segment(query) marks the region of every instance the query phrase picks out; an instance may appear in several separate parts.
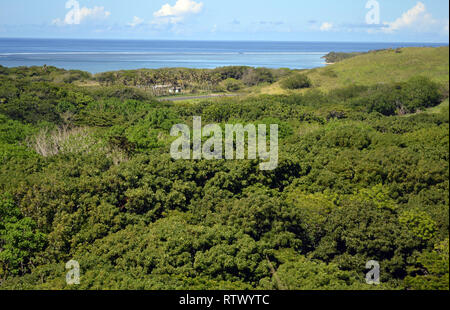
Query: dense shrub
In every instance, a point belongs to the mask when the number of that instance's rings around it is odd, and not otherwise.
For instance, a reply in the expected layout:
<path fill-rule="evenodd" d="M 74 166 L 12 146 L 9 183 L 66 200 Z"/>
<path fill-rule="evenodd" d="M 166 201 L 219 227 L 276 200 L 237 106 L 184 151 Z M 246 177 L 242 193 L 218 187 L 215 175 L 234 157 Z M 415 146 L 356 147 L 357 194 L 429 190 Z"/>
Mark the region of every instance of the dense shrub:
<path fill-rule="evenodd" d="M 364 54 L 365 53 L 357 52 L 348 53 L 338 52 L 331 52 L 329 53 L 323 57 L 326 61 L 328 63 L 335 63 L 351 58 Z"/>
<path fill-rule="evenodd" d="M 404 83 L 400 84 L 401 92 L 400 90 L 402 103 L 409 112 L 414 112 L 438 105 L 442 101 L 442 96 L 439 85 L 433 82 L 429 79 L 424 77 L 415 77 Z"/>
<path fill-rule="evenodd" d="M 212 72 L 219 75 L 221 80 L 226 80 L 232 78 L 232 79 L 241 80 L 246 72 L 250 69 L 250 67 L 242 66 L 226 66 L 228 67 L 223 67 L 214 69 Z"/>
<path fill-rule="evenodd" d="M 93 88 L 95 89 L 89 92 L 93 97 L 98 98 L 116 98 L 122 100 L 140 100 L 138 101 L 152 100 L 153 96 L 146 92 L 137 88 L 132 87 L 116 86 L 110 86 L 112 87 Z"/>
<path fill-rule="evenodd" d="M 225 80 L 224 85 L 270 83 L 290 71 L 239 67 L 199 70 L 178 69 L 121 71 L 97 76 L 106 86 L 83 87 L 55 83 L 55 79 L 69 73 L 51 67 L 8 69 L 0 67 L 0 194 L 0 207 L 0 289 L 70 289 L 65 282 L 65 262 L 73 258 L 81 263 L 82 281 L 78 289 L 448 289 L 449 171 L 449 113 L 426 111 L 405 117 L 398 115 L 425 109 L 440 103 L 439 88 L 429 80 L 416 78 L 400 83 L 355 86 L 324 92 L 314 88 L 294 95 L 263 95 L 209 99 L 201 102 L 163 103 L 153 100 L 138 84 L 180 80 L 179 84 L 206 79 L 215 85 Z M 176 123 L 192 124 L 192 116 L 201 116 L 203 123 L 279 124 L 279 162 L 275 171 L 260 171 L 258 160 L 173 160 L 169 152 L 171 141 L 169 130 Z M 382 286 L 371 287 L 365 284 L 365 263 L 375 259 L 381 263 Z M 285 80 L 303 77 L 296 73 Z"/>
<path fill-rule="evenodd" d="M 6 195 L 0 195 L 0 279 L 10 274 L 14 275 L 23 274 L 29 271 L 33 264 L 32 260 L 37 252 L 41 251 L 45 246 L 46 240 L 46 236 L 40 232 L 36 230 L 36 223 L 30 218 L 24 217 L 19 209 L 12 199 Z"/>
<path fill-rule="evenodd" d="M 272 83 L 276 80 L 275 79 L 271 70 L 270 69 L 262 68 L 257 68 L 255 69 L 251 68 L 247 70 L 242 78 L 243 83 L 249 86 L 252 86 L 257 85 L 263 83 Z"/>
<path fill-rule="evenodd" d="M 220 86 L 223 87 L 224 90 L 231 92 L 235 92 L 243 88 L 244 86 L 244 84 L 240 81 L 237 80 L 233 78 L 228 78 L 220 83 Z"/>
<path fill-rule="evenodd" d="M 286 89 L 292 89 L 290 90 L 307 88 L 311 87 L 311 81 L 306 75 L 302 74 L 297 74 L 284 79 L 281 83 L 282 87 Z"/>
<path fill-rule="evenodd" d="M 361 107 L 370 113 L 377 112 L 387 116 L 397 114 L 402 115 L 414 112 L 438 105 L 442 99 L 442 95 L 440 91 L 439 85 L 431 81 L 427 78 L 421 77 L 415 77 L 405 82 L 392 84 L 379 84 L 371 87 L 365 92 L 361 92 L 359 97 L 349 96 L 351 104 L 355 107 Z M 341 96 L 340 92 L 336 93 Z"/>

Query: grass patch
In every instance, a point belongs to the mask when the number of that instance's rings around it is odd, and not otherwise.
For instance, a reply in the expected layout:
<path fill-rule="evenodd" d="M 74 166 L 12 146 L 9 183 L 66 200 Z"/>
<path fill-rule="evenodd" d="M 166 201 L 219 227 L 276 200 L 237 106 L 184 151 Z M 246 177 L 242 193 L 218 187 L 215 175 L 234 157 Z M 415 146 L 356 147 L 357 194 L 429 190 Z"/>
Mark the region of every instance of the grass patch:
<path fill-rule="evenodd" d="M 439 105 L 438 106 L 427 109 L 427 112 L 433 114 L 438 114 L 447 112 L 448 114 L 449 110 L 449 99 L 447 99 L 444 101 Z"/>
<path fill-rule="evenodd" d="M 390 50 L 374 51 L 344 60 L 338 63 L 324 67 L 307 70 L 303 70 L 302 73 L 308 76 L 314 88 L 329 92 L 328 91 L 345 87 L 352 85 L 372 85 L 406 81 L 415 76 L 422 76 L 430 78 L 432 81 L 444 84 L 449 82 L 449 47 L 441 47 L 437 48 L 405 48 L 397 50 Z M 280 81 L 271 85 L 257 89 L 255 93 L 272 95 L 281 94 L 302 93 L 306 90 L 284 90 Z"/>
<path fill-rule="evenodd" d="M 347 59 L 333 65 L 315 70 L 315 72 L 310 71 L 306 73 L 312 81 L 314 85 L 323 90 L 329 90 L 343 87 L 354 84 L 358 84 L 371 85 L 379 83 L 388 83 L 405 81 L 414 76 L 420 75 L 431 78 L 434 82 L 443 83 L 449 81 L 449 47 L 441 47 L 439 48 L 403 48 L 400 54 L 394 50 L 386 50 L 373 52 Z"/>

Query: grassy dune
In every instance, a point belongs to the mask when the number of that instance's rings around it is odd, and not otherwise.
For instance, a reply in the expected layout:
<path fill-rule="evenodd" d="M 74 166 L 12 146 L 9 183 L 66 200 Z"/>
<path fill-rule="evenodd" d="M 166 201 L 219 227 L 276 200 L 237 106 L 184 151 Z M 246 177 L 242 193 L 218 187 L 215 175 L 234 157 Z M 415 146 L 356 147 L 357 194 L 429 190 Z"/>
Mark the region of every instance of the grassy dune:
<path fill-rule="evenodd" d="M 354 57 L 326 67 L 302 71 L 313 81 L 313 87 L 326 91 L 355 84 L 371 85 L 372 84 L 404 81 L 414 76 L 421 75 L 440 83 L 449 83 L 449 47 L 441 47 L 439 48 L 402 48 L 399 53 L 394 50 L 388 50 L 378 51 Z M 276 83 L 259 90 L 260 93 L 267 94 L 279 94 L 292 92 L 281 89 L 280 83 Z M 293 91 L 296 92 L 301 92 L 305 90 Z"/>

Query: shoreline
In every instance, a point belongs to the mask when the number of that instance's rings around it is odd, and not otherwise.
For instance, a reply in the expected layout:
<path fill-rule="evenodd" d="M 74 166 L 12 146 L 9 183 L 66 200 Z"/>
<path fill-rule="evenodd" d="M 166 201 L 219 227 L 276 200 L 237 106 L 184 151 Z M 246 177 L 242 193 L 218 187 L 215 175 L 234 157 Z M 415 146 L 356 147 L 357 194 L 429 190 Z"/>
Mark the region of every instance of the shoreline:
<path fill-rule="evenodd" d="M 6 67 L 13 68 L 23 66 L 40 66 L 44 65 L 87 72 L 92 74 L 122 71 L 133 71 L 143 69 L 183 68 L 190 69 L 214 69 L 226 66 L 233 66 L 264 67 L 270 69 L 288 68 L 292 70 L 298 70 L 311 69 L 334 64 L 334 59 L 322 59 L 330 53 L 342 54 L 363 53 L 373 50 L 420 47 L 438 47 L 449 46 L 445 43 L 397 43 L 387 42 L 383 43 L 339 42 L 263 42 L 247 41 L 235 42 L 207 41 L 203 42 L 191 41 L 139 41 L 128 41 L 112 40 L 106 41 L 92 40 L 84 42 L 67 39 L 62 41 L 36 39 L 32 40 L 22 39 L 17 44 L 11 45 L 4 39 L 0 38 L 0 42 L 6 43 L 0 49 L 0 64 Z"/>

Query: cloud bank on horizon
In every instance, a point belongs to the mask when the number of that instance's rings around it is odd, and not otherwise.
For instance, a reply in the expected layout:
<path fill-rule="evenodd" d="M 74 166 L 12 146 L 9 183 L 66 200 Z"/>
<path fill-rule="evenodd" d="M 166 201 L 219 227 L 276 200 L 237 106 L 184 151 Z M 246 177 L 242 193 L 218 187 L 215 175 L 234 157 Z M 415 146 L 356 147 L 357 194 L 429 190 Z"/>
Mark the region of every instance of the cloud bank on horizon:
<path fill-rule="evenodd" d="M 89 1 L 90 5 L 84 5 L 87 0 L 68 0 L 63 7 L 57 5 L 51 11 L 63 13 L 46 22 L 42 21 L 40 26 L 35 26 L 39 23 L 16 25 L 0 24 L 0 36 L 14 36 L 14 31 L 20 35 L 20 30 L 27 29 L 28 33 L 33 33 L 33 26 L 37 35 L 43 33 L 83 37 L 102 36 L 158 38 L 215 39 L 257 39 L 266 38 L 270 40 L 287 38 L 291 40 L 326 39 L 365 41 L 372 40 L 400 40 L 405 37 L 406 40 L 448 42 L 449 27 L 448 4 L 447 0 L 399 0 L 395 5 L 385 0 L 343 0 L 338 4 L 331 0 L 322 0 L 320 4 L 293 3 L 287 0 L 267 1 L 246 0 L 244 4 L 241 0 L 228 0 L 225 4 L 212 0 L 158 0 L 154 1 L 130 0 L 125 4 L 122 0 L 97 0 Z M 365 14 L 372 14 L 378 22 L 370 23 L 364 22 Z M 2 14 L 7 7 L 2 3 L 0 7 L 0 21 L 10 20 L 5 13 L 4 20 Z M 48 2 L 54 2 L 58 0 L 42 0 L 41 8 Z M 15 0 L 20 3 L 26 0 Z M 129 5 L 134 2 L 137 6 Z"/>

